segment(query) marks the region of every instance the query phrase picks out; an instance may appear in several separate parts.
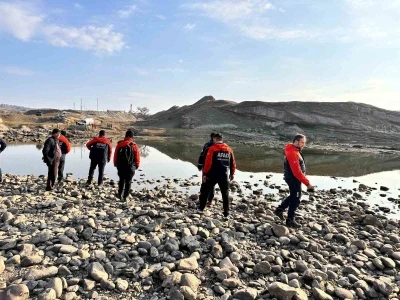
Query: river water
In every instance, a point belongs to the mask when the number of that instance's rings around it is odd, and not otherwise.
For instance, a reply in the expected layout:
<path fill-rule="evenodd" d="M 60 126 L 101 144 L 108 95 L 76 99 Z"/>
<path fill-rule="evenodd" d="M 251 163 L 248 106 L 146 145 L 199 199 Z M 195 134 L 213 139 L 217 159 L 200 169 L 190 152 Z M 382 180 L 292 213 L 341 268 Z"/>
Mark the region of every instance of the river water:
<path fill-rule="evenodd" d="M 394 155 L 383 154 L 375 155 L 368 154 L 332 153 L 317 153 L 305 150 L 309 176 L 312 183 L 320 189 L 341 188 L 352 189 L 357 188 L 360 183 L 377 188 L 371 195 L 365 195 L 371 205 L 389 207 L 392 212 L 388 216 L 399 216 L 399 205 L 386 199 L 390 197 L 398 200 L 400 196 L 400 158 Z M 169 141 L 139 143 L 142 155 L 140 168 L 135 177 L 143 179 L 163 179 L 167 178 L 188 179 L 194 182 L 200 182 L 200 173 L 195 165 L 200 151 L 199 146 L 189 142 Z M 235 180 L 239 182 L 248 195 L 255 189 L 262 189 L 264 194 L 278 194 L 278 189 L 270 187 L 271 183 L 278 186 L 284 185 L 282 173 L 283 156 L 281 151 L 241 145 L 236 145 L 233 149 L 235 150 L 238 169 Z M 47 175 L 47 167 L 42 161 L 41 145 L 11 145 L 0 155 L 0 166 L 3 172 L 18 175 Z M 73 147 L 66 159 L 65 172 L 72 173 L 74 178 L 86 178 L 90 163 L 89 152 L 84 145 Z M 105 172 L 107 177 L 114 179 L 118 179 L 116 170 L 111 163 L 106 166 Z M 382 198 L 379 186 L 385 186 L 390 188 Z M 187 193 L 198 193 L 198 187 L 189 187 Z M 145 186 L 137 181 L 133 184 L 133 188 L 140 189 Z M 245 189 L 250 184 L 252 185 L 252 189 Z"/>

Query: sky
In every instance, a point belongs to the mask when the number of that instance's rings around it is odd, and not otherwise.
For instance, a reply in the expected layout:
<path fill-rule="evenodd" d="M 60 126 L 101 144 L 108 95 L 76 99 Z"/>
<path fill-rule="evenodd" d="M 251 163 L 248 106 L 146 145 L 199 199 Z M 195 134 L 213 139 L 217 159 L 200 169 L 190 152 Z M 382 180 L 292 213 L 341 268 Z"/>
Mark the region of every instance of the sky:
<path fill-rule="evenodd" d="M 43 0 L 17 1 L 0 0 L 0 103 L 19 105 L 36 108 L 45 107 L 68 109 L 80 109 L 82 99 L 83 109 L 97 109 L 97 98 L 99 102 L 99 110 L 129 110 L 130 106 L 148 106 L 152 113 L 177 105 L 189 105 L 206 95 L 212 95 L 216 98 L 235 101 L 348 101 L 361 102 L 392 110 L 400 110 L 400 0 L 344 0 L 330 1 L 308 0 L 125 0 L 47 1 Z"/>

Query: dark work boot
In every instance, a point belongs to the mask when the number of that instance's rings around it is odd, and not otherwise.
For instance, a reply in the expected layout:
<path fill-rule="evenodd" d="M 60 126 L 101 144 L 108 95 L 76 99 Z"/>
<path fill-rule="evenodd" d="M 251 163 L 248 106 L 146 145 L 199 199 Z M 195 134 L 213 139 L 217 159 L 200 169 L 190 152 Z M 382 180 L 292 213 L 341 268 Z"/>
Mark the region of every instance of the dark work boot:
<path fill-rule="evenodd" d="M 88 185 L 89 186 L 92 182 L 92 177 L 88 177 L 88 179 L 86 183 L 86 185 Z"/>
<path fill-rule="evenodd" d="M 301 225 L 295 221 L 295 218 L 287 218 L 286 221 L 286 226 L 294 228 L 301 228 Z"/>
<path fill-rule="evenodd" d="M 285 219 L 283 215 L 284 210 L 280 209 L 282 208 L 277 207 L 274 212 L 274 214 L 280 218 L 282 220 L 284 220 Z"/>

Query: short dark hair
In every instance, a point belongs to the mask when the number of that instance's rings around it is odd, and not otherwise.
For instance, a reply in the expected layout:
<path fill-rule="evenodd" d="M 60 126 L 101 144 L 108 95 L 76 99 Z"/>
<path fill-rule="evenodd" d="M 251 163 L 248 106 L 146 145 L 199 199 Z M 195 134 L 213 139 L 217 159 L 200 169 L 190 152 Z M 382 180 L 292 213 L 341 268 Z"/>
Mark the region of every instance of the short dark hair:
<path fill-rule="evenodd" d="M 56 128 L 52 130 L 52 135 L 60 133 L 60 130 L 57 128 Z"/>
<path fill-rule="evenodd" d="M 297 134 L 293 139 L 293 143 L 297 142 L 295 141 L 299 141 L 304 138 L 305 138 L 305 135 L 301 134 Z"/>
<path fill-rule="evenodd" d="M 129 137 L 133 138 L 134 136 L 134 132 L 131 130 L 127 130 L 125 136 L 125 137 Z"/>
<path fill-rule="evenodd" d="M 216 138 L 218 140 L 222 140 L 223 139 L 223 135 L 220 133 L 214 133 L 214 138 Z"/>
<path fill-rule="evenodd" d="M 99 132 L 99 136 L 105 136 L 106 134 L 105 130 L 100 130 Z"/>
<path fill-rule="evenodd" d="M 213 131 L 210 135 L 211 140 L 213 137 L 214 139 L 215 134 Z"/>
<path fill-rule="evenodd" d="M 61 134 L 64 136 L 68 135 L 66 134 L 68 133 L 64 130 L 61 130 Z"/>

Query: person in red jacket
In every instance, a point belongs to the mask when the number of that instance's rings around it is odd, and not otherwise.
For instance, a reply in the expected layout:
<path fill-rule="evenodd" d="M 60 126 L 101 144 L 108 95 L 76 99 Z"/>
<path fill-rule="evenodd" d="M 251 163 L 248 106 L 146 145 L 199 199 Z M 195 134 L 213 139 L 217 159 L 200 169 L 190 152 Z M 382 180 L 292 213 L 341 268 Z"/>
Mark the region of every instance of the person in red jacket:
<path fill-rule="evenodd" d="M 87 185 L 90 185 L 93 179 L 94 172 L 97 166 L 99 171 L 98 178 L 98 185 L 100 186 L 103 184 L 104 172 L 105 167 L 107 162 L 110 162 L 112 153 L 112 145 L 110 141 L 105 137 L 106 133 L 105 130 L 100 130 L 99 135 L 91 140 L 85 145 L 90 152 L 89 157 L 91 161 L 87 183 Z"/>
<path fill-rule="evenodd" d="M 117 197 L 125 201 L 128 197 L 130 192 L 132 179 L 135 173 L 136 169 L 138 169 L 140 165 L 140 154 L 139 149 L 133 139 L 134 135 L 133 131 L 129 130 L 126 133 L 124 140 L 118 142 L 114 154 L 114 166 L 118 169 L 119 183 Z"/>
<path fill-rule="evenodd" d="M 229 180 L 233 180 L 236 169 L 236 164 L 233 152 L 231 148 L 227 144 L 223 143 L 223 137 L 219 132 L 214 135 L 214 144 L 208 149 L 203 170 L 202 184 L 200 194 L 200 206 L 198 210 L 198 213 L 202 214 L 205 208 L 210 194 L 217 183 L 219 185 L 223 200 L 223 214 L 226 219 L 229 217 Z"/>
<path fill-rule="evenodd" d="M 61 134 L 58 140 L 59 146 L 60 146 L 62 155 L 60 161 L 58 168 L 58 181 L 59 183 L 62 182 L 64 176 L 63 175 L 64 171 L 66 154 L 70 153 L 71 147 L 70 143 L 66 137 L 67 134 L 65 130 L 61 130 Z"/>
<path fill-rule="evenodd" d="M 302 192 L 301 185 L 302 183 L 307 186 L 307 190 L 312 191 L 313 187 L 306 176 L 306 167 L 304 158 L 300 151 L 306 146 L 306 136 L 299 134 L 294 137 L 292 144 L 287 144 L 285 148 L 284 169 L 284 179 L 288 185 L 290 193 L 288 197 L 278 206 L 274 212 L 280 219 L 284 220 L 283 212 L 288 208 L 288 213 L 286 221 L 286 225 L 290 227 L 298 228 L 302 226 L 295 221 L 295 213 L 300 204 L 301 192 Z"/>

